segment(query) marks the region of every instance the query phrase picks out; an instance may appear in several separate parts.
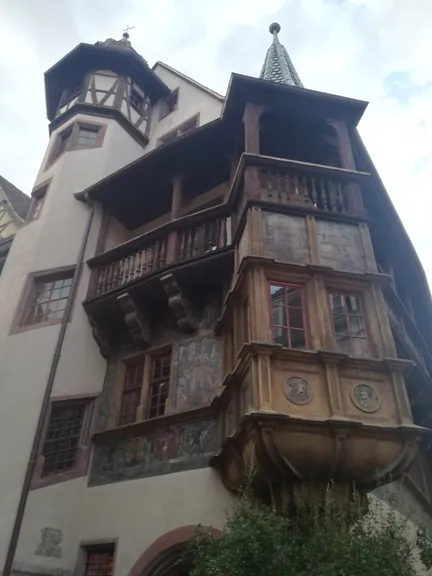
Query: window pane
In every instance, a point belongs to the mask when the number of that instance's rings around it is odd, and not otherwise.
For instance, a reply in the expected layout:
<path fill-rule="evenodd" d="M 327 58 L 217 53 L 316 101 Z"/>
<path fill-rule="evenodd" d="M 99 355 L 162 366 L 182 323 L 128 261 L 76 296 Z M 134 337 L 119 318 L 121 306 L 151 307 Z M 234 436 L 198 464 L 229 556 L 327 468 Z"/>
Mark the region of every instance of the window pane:
<path fill-rule="evenodd" d="M 302 301 L 301 292 L 299 288 L 288 287 L 286 292 L 287 294 L 287 305 L 290 307 L 296 307 L 301 308 L 302 306 Z"/>
<path fill-rule="evenodd" d="M 50 419 L 48 425 L 42 453 L 44 457 L 44 461 L 43 476 L 61 472 L 73 468 L 76 461 L 85 411 L 85 405 L 75 405 L 77 406 L 59 407 L 53 407 Z"/>
<path fill-rule="evenodd" d="M 274 343 L 280 344 L 285 347 L 289 347 L 288 330 L 289 329 L 285 328 L 273 327 L 272 331 L 273 333 L 273 339 Z"/>
<path fill-rule="evenodd" d="M 350 339 L 348 335 L 339 335 L 335 337 L 336 348 L 339 352 L 347 354 L 350 354 Z"/>
<path fill-rule="evenodd" d="M 334 315 L 333 318 L 333 322 L 334 332 L 337 334 L 349 334 L 348 323 L 347 316 L 339 315 Z"/>
<path fill-rule="evenodd" d="M 300 308 L 290 308 L 289 311 L 289 322 L 290 328 L 297 328 L 304 329 L 303 314 L 303 310 Z"/>
<path fill-rule="evenodd" d="M 297 349 L 305 349 L 306 347 L 306 334 L 304 330 L 292 330 L 290 331 L 291 337 L 291 347 Z"/>
<path fill-rule="evenodd" d="M 285 307 L 279 306 L 275 306 L 274 308 L 273 306 L 271 313 L 272 319 L 272 323 L 273 325 L 282 326 L 287 326 L 287 310 Z"/>
<path fill-rule="evenodd" d="M 351 333 L 353 336 L 366 337 L 363 318 L 354 316 L 350 316 L 352 317 L 349 317 L 350 327 Z"/>
<path fill-rule="evenodd" d="M 359 300 L 357 296 L 351 296 L 346 296 L 345 299 L 346 306 L 348 314 L 358 314 L 360 309 Z"/>
<path fill-rule="evenodd" d="M 336 314 L 341 314 L 344 312 L 343 299 L 342 295 L 336 294 L 331 294 L 330 296 L 331 306 L 332 312 Z"/>

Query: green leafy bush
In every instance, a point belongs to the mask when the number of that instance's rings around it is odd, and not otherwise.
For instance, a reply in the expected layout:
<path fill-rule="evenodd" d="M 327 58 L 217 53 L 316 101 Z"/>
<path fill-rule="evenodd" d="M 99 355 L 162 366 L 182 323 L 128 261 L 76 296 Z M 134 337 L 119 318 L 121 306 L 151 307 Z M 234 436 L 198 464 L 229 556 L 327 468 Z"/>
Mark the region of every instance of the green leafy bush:
<path fill-rule="evenodd" d="M 193 565 L 192 576 L 414 576 L 418 568 L 423 566 L 428 569 L 432 566 L 432 549 L 431 542 L 423 531 L 417 531 L 414 538 L 408 536 L 409 528 L 406 520 L 384 505 L 374 505 L 366 515 L 361 515 L 353 509 L 342 509 L 334 504 L 330 495 L 322 505 L 304 509 L 291 517 L 278 513 L 270 506 L 257 506 L 248 496 L 243 496 L 228 518 L 221 539 L 216 539 L 204 532 L 198 531 L 193 547 Z"/>

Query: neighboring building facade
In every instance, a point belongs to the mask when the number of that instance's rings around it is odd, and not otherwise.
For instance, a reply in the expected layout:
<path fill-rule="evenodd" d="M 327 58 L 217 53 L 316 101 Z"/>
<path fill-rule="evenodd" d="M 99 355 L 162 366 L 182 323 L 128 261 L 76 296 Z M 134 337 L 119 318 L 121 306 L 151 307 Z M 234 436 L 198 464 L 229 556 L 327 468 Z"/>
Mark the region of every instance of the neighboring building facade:
<path fill-rule="evenodd" d="M 30 198 L 22 192 L 2 176 L 0 176 L 0 274 L 1 274 L 15 234 L 25 221 L 31 202 Z"/>
<path fill-rule="evenodd" d="M 431 501 L 427 445 L 422 441 L 430 425 L 432 316 L 429 290 L 421 265 L 355 128 L 367 106 L 364 102 L 305 89 L 278 37 L 279 25 L 271 25 L 272 43 L 259 79 L 233 73 L 225 98 L 160 62 L 152 68 L 132 48 L 128 38 L 79 45 L 46 73 L 46 96 L 51 138 L 34 187 L 28 225 L 18 231 L 0 281 L 0 452 L 3 464 L 0 476 L 0 555 L 6 574 L 167 575 L 188 574 L 187 559 L 178 560 L 199 523 L 220 531 L 250 463 L 256 468 L 256 496 L 267 501 L 269 490 L 292 505 L 332 479 L 341 500 L 354 488 L 362 495 L 380 485 L 380 497 L 396 494 L 401 511 L 411 498 L 417 517 L 428 523 Z"/>

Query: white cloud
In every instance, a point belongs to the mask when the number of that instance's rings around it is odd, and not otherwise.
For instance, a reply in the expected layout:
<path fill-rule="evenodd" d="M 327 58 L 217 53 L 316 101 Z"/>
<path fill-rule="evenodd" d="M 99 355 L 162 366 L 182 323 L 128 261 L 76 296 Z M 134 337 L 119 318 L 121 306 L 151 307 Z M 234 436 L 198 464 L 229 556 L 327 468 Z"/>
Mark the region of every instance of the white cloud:
<path fill-rule="evenodd" d="M 432 67 L 429 62 L 432 51 L 432 3 L 428 0 L 274 0 L 220 0 L 216 3 L 199 0 L 160 0 L 154 3 L 131 0 L 116 2 L 105 0 L 40 0 L 1 0 L 0 5 L 0 137 L 0 173 L 29 193 L 48 138 L 44 107 L 43 72 L 79 42 L 92 42 L 111 36 L 118 37 L 126 24 L 136 25 L 132 38 L 134 46 L 151 64 L 159 58 L 221 92 L 225 92 L 231 70 L 257 76 L 271 38 L 266 29 L 274 19 L 282 24 L 281 39 L 287 48 L 305 85 L 311 88 L 368 100 L 370 105 L 360 125 L 360 131 L 432 281 L 432 235 L 429 219 L 432 209 L 432 111 Z"/>

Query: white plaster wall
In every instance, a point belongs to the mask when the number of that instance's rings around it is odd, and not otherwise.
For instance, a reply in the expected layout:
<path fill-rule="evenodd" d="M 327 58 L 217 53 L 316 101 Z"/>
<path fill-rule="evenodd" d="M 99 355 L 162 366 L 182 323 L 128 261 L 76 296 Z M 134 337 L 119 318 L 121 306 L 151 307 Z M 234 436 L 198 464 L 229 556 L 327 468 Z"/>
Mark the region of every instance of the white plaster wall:
<path fill-rule="evenodd" d="M 76 264 L 83 235 L 89 216 L 89 208 L 75 199 L 73 193 L 85 188 L 138 157 L 144 150 L 113 120 L 80 115 L 72 119 L 107 122 L 107 130 L 102 148 L 67 152 L 45 171 L 48 149 L 36 180 L 36 185 L 52 178 L 40 218 L 18 230 L 0 279 L 0 459 L 5 463 L 0 470 L 0 566 L 3 562 L 9 540 L 45 387 L 59 330 L 59 325 L 43 327 L 9 335 L 10 328 L 27 275 L 32 272 Z M 91 334 L 89 323 L 81 304 L 87 293 L 90 270 L 84 265 L 53 388 L 53 396 L 72 395 L 99 391 L 102 386 L 106 365 Z M 94 254 L 101 221 L 101 211 L 97 207 L 84 259 Z M 64 497 L 71 510 L 79 508 L 82 495 L 78 498 L 72 484 L 66 483 Z M 44 502 L 48 510 L 56 510 L 57 505 L 55 497 Z M 57 132 L 65 129 L 65 123 L 51 136 L 51 145 Z"/>
<path fill-rule="evenodd" d="M 103 539 L 118 539 L 115 572 L 115 576 L 126 576 L 141 554 L 158 538 L 170 530 L 188 525 L 208 525 L 219 529 L 223 527 L 226 512 L 233 506 L 234 497 L 225 490 L 216 472 L 209 468 L 205 468 L 149 478 L 112 484 L 106 486 L 86 488 L 86 479 L 75 480 L 31 492 L 17 554 L 17 562 L 29 566 L 72 570 L 76 561 L 79 542 Z M 60 529 L 64 534 L 63 553 L 61 559 L 41 557 L 34 554 L 40 539 L 40 530 L 45 527 Z"/>
<path fill-rule="evenodd" d="M 202 89 L 171 71 L 160 65 L 155 66 L 155 73 L 173 90 L 179 87 L 179 95 L 178 106 L 176 110 L 161 120 L 159 120 L 160 110 L 160 103 L 156 105 L 152 114 L 150 130 L 150 141 L 145 151 L 149 151 L 157 146 L 157 141 L 161 136 L 175 128 L 199 112 L 199 127 L 220 117 L 222 106 L 222 102 L 215 97 L 210 93 Z"/>

